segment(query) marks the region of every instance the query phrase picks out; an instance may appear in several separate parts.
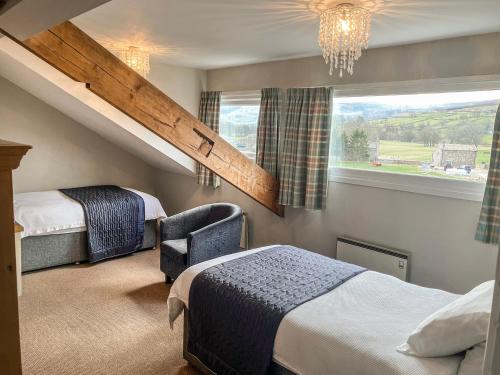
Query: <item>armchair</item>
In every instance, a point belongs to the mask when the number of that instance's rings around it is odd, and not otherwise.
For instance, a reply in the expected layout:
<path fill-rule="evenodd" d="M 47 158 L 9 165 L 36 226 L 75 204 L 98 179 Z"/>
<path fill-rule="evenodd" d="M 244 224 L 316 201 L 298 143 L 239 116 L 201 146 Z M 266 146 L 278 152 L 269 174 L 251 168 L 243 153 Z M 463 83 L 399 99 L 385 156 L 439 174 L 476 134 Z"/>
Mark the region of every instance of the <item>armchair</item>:
<path fill-rule="evenodd" d="M 176 278 L 188 267 L 198 263 L 238 251 L 241 237 L 242 209 L 238 206 L 227 203 L 219 203 L 201 206 L 164 219 L 160 222 L 161 252 L 160 268 L 165 274 L 165 281 L 169 283 Z"/>

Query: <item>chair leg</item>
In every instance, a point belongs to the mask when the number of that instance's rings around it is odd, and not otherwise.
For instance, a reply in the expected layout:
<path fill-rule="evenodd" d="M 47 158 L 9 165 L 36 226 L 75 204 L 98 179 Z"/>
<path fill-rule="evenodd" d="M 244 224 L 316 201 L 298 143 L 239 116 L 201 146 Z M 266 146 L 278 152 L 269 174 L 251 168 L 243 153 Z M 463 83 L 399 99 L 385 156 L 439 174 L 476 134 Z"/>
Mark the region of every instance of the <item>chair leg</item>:
<path fill-rule="evenodd" d="M 171 277 L 167 275 L 165 275 L 165 283 L 167 284 L 171 284 L 173 281 Z"/>

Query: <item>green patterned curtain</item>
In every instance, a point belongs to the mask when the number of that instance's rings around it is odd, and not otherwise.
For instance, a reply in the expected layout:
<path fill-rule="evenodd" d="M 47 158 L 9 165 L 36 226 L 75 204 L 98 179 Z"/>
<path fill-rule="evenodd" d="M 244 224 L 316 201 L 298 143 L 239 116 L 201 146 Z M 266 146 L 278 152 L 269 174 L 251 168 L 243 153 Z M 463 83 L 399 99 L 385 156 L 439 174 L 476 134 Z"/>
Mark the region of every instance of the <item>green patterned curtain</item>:
<path fill-rule="evenodd" d="M 304 207 L 308 209 L 324 209 L 326 204 L 328 180 L 328 166 L 331 120 L 331 98 L 332 92 L 331 88 L 323 87 L 319 88 L 287 89 L 287 108 L 283 134 L 283 148 L 280 154 L 280 181 L 279 204 L 297 207 Z"/>
<path fill-rule="evenodd" d="M 494 129 L 490 165 L 483 202 L 475 239 L 479 241 L 491 244 L 498 244 L 500 232 L 500 106 L 499 106 L 496 117 Z"/>
<path fill-rule="evenodd" d="M 220 106 L 221 92 L 202 92 L 201 95 L 199 110 L 199 120 L 209 127 L 209 128 L 219 134 L 219 124 Z M 198 184 L 208 186 L 212 186 L 216 188 L 220 186 L 220 177 L 206 168 L 202 165 L 198 163 L 197 166 Z"/>
<path fill-rule="evenodd" d="M 261 100 L 258 124 L 257 133 L 256 163 L 276 178 L 278 175 L 279 125 L 281 112 L 281 90 L 278 88 L 265 88 L 261 90 Z"/>

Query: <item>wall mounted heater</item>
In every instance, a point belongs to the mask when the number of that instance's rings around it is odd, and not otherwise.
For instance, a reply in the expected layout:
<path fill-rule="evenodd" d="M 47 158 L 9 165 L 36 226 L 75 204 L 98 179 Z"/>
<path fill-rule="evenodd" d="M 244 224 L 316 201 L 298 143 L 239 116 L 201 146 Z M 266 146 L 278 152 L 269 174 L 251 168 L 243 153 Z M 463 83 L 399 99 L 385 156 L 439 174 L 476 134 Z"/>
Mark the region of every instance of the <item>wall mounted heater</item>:
<path fill-rule="evenodd" d="M 408 281 L 408 255 L 401 252 L 347 238 L 337 238 L 337 259 L 350 263 L 356 264 L 369 269 L 375 271 L 391 275 L 405 281 Z"/>

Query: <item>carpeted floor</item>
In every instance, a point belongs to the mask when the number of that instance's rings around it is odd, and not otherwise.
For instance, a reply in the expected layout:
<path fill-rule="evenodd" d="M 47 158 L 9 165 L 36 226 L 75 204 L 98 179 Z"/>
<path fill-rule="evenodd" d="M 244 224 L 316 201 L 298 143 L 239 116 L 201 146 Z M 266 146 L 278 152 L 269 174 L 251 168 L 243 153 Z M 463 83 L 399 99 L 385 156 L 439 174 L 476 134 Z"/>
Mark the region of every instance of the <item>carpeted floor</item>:
<path fill-rule="evenodd" d="M 128 375 L 171 374 L 188 375 L 199 374 L 182 359 L 182 319 L 177 320 L 173 332 L 168 326 L 166 301 L 169 290 L 159 269 L 159 250 L 152 250 L 92 265 L 67 266 L 29 274 L 23 276 L 23 294 L 20 300 L 20 319 L 24 375 L 40 374 L 46 375 L 85 374 Z"/>

